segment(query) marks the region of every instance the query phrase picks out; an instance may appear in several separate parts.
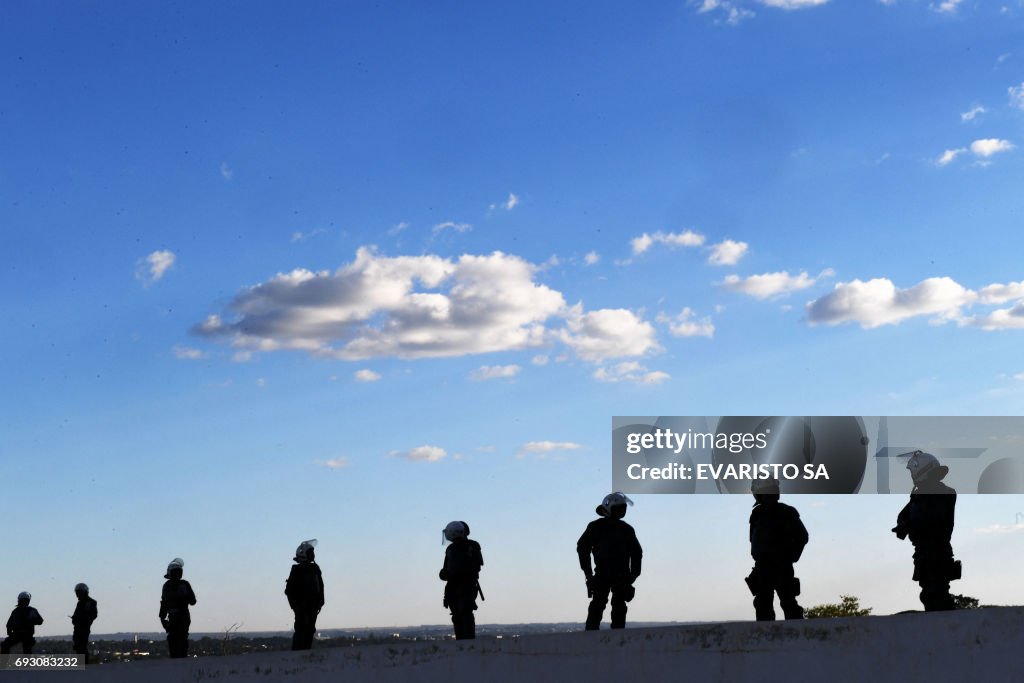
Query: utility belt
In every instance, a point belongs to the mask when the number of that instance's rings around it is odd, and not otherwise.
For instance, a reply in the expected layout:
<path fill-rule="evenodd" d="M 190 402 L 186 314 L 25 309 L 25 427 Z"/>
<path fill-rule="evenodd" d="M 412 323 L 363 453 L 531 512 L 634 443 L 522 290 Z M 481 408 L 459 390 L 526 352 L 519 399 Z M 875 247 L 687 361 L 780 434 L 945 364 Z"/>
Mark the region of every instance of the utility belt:
<path fill-rule="evenodd" d="M 796 577 L 789 578 L 779 582 L 772 582 L 766 579 L 763 573 L 755 566 L 749 575 L 744 579 L 752 595 L 756 597 L 759 593 L 781 589 L 787 591 L 794 596 L 799 596 L 801 593 L 801 586 L 800 579 Z"/>

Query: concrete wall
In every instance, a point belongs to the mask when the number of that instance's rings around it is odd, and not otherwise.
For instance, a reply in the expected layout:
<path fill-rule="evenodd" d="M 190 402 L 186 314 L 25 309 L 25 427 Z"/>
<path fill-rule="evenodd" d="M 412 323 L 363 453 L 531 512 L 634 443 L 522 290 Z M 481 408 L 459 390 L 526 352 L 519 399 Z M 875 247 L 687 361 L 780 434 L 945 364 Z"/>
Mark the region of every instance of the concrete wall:
<path fill-rule="evenodd" d="M 531 636 L 515 639 L 372 646 L 317 650 L 307 653 L 274 653 L 168 661 L 138 662 L 90 667 L 86 672 L 19 673 L 18 681 L 41 680 L 166 683 L 210 681 L 233 683 L 264 681 L 328 682 L 471 681 L 498 683 L 509 681 L 767 681 L 868 682 L 901 681 L 1024 681 L 1024 608 L 995 608 L 958 612 L 758 624 L 747 622 Z"/>

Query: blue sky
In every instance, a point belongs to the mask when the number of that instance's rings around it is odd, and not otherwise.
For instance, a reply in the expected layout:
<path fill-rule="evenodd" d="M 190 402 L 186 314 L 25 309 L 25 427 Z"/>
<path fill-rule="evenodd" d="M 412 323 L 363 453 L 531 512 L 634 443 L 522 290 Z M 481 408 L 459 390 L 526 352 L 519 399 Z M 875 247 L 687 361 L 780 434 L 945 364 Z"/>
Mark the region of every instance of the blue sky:
<path fill-rule="evenodd" d="M 483 622 L 582 620 L 586 603 L 573 545 L 610 483 L 611 415 L 1020 414 L 1024 408 L 1024 232 L 1020 231 L 1024 169 L 1024 2 L 708 0 L 670 3 L 532 3 L 471 8 L 463 3 L 220 4 L 6 3 L 0 23 L 0 63 L 7 94 L 0 109 L 0 307 L 6 327 L 0 346 L 0 497 L 7 507 L 0 595 L 32 590 L 49 634 L 68 632 L 74 583 L 87 580 L 102 608 L 96 631 L 153 630 L 163 567 L 180 555 L 199 595 L 194 630 L 290 628 L 282 585 L 296 544 L 316 536 L 328 594 L 322 627 L 442 623 L 439 531 L 450 519 L 466 519 L 485 550 Z M 747 497 L 644 496 L 629 513 L 648 555 L 631 616 L 643 620 L 749 619 Z M 852 592 L 881 612 L 917 607 L 908 547 L 888 534 L 902 497 L 799 498 L 812 541 L 799 568 L 809 605 Z M 1020 496 L 963 496 L 954 541 L 966 577 L 955 589 L 992 603 L 1020 603 Z"/>

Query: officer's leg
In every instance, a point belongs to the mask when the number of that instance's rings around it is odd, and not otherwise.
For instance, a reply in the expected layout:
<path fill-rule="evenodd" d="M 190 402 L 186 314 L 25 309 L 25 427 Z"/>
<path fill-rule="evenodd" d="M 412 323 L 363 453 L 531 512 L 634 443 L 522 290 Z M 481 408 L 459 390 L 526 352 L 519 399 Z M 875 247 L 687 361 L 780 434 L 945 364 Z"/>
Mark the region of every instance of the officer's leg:
<path fill-rule="evenodd" d="M 0 645 L 0 654 L 9 654 L 12 646 L 19 641 L 12 636 L 8 636 Z"/>
<path fill-rule="evenodd" d="M 610 585 L 604 580 L 596 576 L 591 581 L 591 586 L 593 594 L 588 610 L 585 630 L 598 630 L 607 603 L 610 590 Z"/>
<path fill-rule="evenodd" d="M 930 578 L 920 582 L 921 587 L 920 598 L 923 605 L 926 611 L 943 611 L 952 610 L 956 607 L 949 592 L 949 582 L 945 580 L 941 580 L 929 577 Z"/>
<path fill-rule="evenodd" d="M 791 563 L 779 568 L 776 581 L 776 587 L 780 600 L 780 604 L 786 620 L 803 619 L 804 615 L 803 609 L 798 603 L 796 598 L 800 593 L 800 586 L 799 581 L 794 575 L 794 570 Z"/>
<path fill-rule="evenodd" d="M 36 641 L 32 636 L 25 636 L 22 641 L 23 650 L 23 654 L 27 655 L 31 655 Z"/>
<path fill-rule="evenodd" d="M 754 598 L 753 603 L 755 610 L 755 617 L 757 621 L 774 621 L 776 617 L 774 606 L 775 586 L 773 572 L 767 567 L 763 565 L 756 565 L 752 574 Z"/>
<path fill-rule="evenodd" d="M 629 584 L 620 584 L 613 587 L 611 593 L 611 628 L 616 629 L 621 629 L 625 627 L 626 617 L 628 608 L 625 599 L 625 594 L 629 588 Z"/>

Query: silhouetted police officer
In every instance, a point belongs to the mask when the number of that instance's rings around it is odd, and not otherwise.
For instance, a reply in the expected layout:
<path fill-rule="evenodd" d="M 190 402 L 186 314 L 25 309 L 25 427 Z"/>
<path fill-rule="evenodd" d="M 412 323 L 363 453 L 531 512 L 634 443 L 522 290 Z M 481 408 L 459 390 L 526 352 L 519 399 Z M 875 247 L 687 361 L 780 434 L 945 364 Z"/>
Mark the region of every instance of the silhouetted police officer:
<path fill-rule="evenodd" d="M 197 602 L 194 592 L 189 582 L 183 579 L 183 560 L 176 558 L 169 563 L 165 577 L 166 581 L 162 589 L 159 617 L 167 635 L 169 654 L 170 658 L 185 658 L 189 649 L 188 634 L 191 621 L 189 607 Z"/>
<path fill-rule="evenodd" d="M 752 485 L 752 492 L 756 501 L 749 519 L 749 537 L 755 566 L 746 581 L 754 597 L 753 603 L 757 621 L 775 621 L 774 596 L 778 594 L 785 619 L 803 619 L 803 610 L 795 598 L 800 594 L 800 581 L 795 576 L 793 564 L 799 559 L 808 540 L 808 534 L 796 509 L 779 501 L 781 491 L 776 480 L 755 480 Z"/>
<path fill-rule="evenodd" d="M 463 521 L 451 521 L 443 531 L 444 540 L 450 543 L 446 550 L 443 566 L 439 573 L 439 578 L 446 583 L 443 603 L 450 611 L 456 639 L 475 639 L 475 619 L 474 612 L 477 608 L 476 598 L 478 594 L 483 598 L 479 583 L 479 572 L 484 563 L 480 545 L 474 540 L 468 539 L 469 531 L 468 524 Z"/>
<path fill-rule="evenodd" d="M 6 623 L 7 637 L 0 645 L 0 653 L 9 654 L 12 647 L 21 642 L 23 654 L 32 654 L 35 641 L 34 636 L 35 626 L 43 624 L 43 619 L 37 610 L 29 605 L 32 595 L 27 592 L 22 592 L 18 595 L 17 604 Z"/>
<path fill-rule="evenodd" d="M 955 606 L 949 591 L 950 581 L 960 578 L 961 570 L 959 561 L 955 561 L 950 541 L 954 525 L 956 491 L 940 481 L 948 474 L 948 467 L 941 465 L 933 455 L 916 450 L 906 464 L 915 485 L 910 495 L 910 500 L 898 515 L 897 524 L 892 530 L 901 541 L 908 536 L 915 547 L 913 580 L 918 582 L 921 588 L 920 599 L 926 611 L 953 610 Z"/>
<path fill-rule="evenodd" d="M 591 598 L 586 621 L 586 630 L 598 630 L 610 593 L 611 597 L 611 629 L 625 628 L 627 604 L 635 595 L 634 581 L 641 575 L 642 549 L 632 526 L 623 521 L 627 506 L 634 503 L 621 492 L 614 492 L 605 497 L 596 510 L 600 518 L 589 523 L 576 545 L 580 566 L 585 575 L 588 594 Z M 591 554 L 595 567 L 591 568 Z"/>
<path fill-rule="evenodd" d="M 89 662 L 88 643 L 92 624 L 98 616 L 97 601 L 90 597 L 88 586 L 84 583 L 78 583 L 75 587 L 75 591 L 78 601 L 72 617 L 73 631 L 72 641 L 74 653 L 83 654 L 85 663 Z"/>
<path fill-rule="evenodd" d="M 316 619 L 325 602 L 324 584 L 320 567 L 316 564 L 314 549 L 317 543 L 316 538 L 300 543 L 295 553 L 294 562 L 287 580 L 285 593 L 295 617 L 292 650 L 310 650 L 316 630 Z"/>

